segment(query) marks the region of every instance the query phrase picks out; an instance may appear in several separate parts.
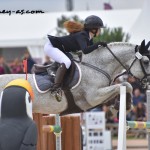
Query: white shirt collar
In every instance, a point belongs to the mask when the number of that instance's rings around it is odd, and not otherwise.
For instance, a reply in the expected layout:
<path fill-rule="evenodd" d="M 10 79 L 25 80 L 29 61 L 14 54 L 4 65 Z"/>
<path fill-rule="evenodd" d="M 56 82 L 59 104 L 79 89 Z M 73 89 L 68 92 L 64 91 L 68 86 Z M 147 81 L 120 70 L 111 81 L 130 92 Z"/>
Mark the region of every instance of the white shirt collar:
<path fill-rule="evenodd" d="M 89 40 L 93 39 L 92 38 L 89 32 Z"/>

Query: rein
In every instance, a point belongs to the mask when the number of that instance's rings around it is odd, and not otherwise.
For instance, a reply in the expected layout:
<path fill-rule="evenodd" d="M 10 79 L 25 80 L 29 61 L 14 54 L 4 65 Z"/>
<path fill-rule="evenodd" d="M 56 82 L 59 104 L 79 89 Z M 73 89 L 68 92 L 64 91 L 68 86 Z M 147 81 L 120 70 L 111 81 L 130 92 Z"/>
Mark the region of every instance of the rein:
<path fill-rule="evenodd" d="M 116 56 L 107 45 L 106 47 L 113 56 L 121 65 L 125 70 L 128 70 L 119 59 L 119 58 L 116 57 Z"/>
<path fill-rule="evenodd" d="M 110 85 L 112 80 L 111 79 L 110 75 L 108 73 L 101 69 L 95 66 L 88 63 L 82 61 L 82 52 L 81 52 L 77 53 L 77 54 L 79 58 L 79 60 L 73 59 L 72 57 L 72 60 L 78 63 L 80 63 L 85 66 L 95 70 L 99 72 L 100 73 L 104 74 L 107 78 L 109 81 L 109 85 Z"/>
<path fill-rule="evenodd" d="M 109 74 L 103 70 L 93 65 L 89 64 L 85 62 L 81 62 L 82 65 L 86 66 L 95 70 L 103 74 L 107 77 L 109 81 L 109 86 L 111 83 L 111 78 Z"/>

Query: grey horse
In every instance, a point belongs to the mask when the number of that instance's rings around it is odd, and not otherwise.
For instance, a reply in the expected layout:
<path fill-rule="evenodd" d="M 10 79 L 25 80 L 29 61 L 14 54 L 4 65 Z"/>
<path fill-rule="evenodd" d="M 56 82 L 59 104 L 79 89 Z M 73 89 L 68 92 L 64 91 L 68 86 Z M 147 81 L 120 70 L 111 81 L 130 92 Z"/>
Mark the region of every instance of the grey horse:
<path fill-rule="evenodd" d="M 125 85 L 127 88 L 127 93 L 132 94 L 132 86 L 127 82 L 119 84 L 112 84 L 114 78 L 124 69 L 130 72 L 134 76 L 141 79 L 146 75 L 150 74 L 149 58 L 148 51 L 148 46 L 145 46 L 145 41 L 143 41 L 141 45 L 137 46 L 129 43 L 119 42 L 112 43 L 108 44 L 108 48 L 100 47 L 98 49 L 87 55 L 83 55 L 82 61 L 92 65 L 100 69 L 105 73 L 101 73 L 97 70 L 79 63 L 79 65 L 82 71 L 82 78 L 80 84 L 76 88 L 71 90 L 73 94 L 75 103 L 81 110 L 85 111 L 98 105 L 109 102 L 112 99 L 119 95 L 121 85 Z M 33 88 L 35 95 L 35 99 L 33 105 L 33 113 L 53 114 L 57 114 L 65 111 L 68 106 L 68 103 L 63 93 L 61 102 L 56 101 L 56 99 L 49 92 L 42 94 L 37 91 L 34 83 L 32 74 L 28 74 L 28 80 L 31 84 Z M 14 79 L 19 78 L 25 78 L 24 74 L 8 74 L 0 76 L 0 93 L 7 83 Z M 143 68 L 142 70 L 141 64 Z M 144 72 L 143 71 L 144 68 Z"/>

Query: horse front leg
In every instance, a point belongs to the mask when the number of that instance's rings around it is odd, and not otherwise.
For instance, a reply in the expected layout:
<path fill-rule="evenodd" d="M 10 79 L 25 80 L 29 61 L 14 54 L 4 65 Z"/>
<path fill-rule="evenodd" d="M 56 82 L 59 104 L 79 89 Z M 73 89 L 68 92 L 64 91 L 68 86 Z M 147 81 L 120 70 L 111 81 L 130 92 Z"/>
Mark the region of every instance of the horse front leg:
<path fill-rule="evenodd" d="M 108 105 L 114 104 L 116 110 L 117 109 L 119 108 L 118 101 L 116 103 L 116 98 L 120 93 L 120 86 L 126 86 L 127 100 L 127 105 L 128 105 L 127 107 L 129 110 L 128 106 L 131 106 L 131 101 L 132 88 L 131 84 L 127 83 L 129 82 L 125 82 L 121 84 L 112 85 L 107 87 L 101 88 L 97 90 L 95 96 L 96 94 L 95 98 L 93 94 L 94 100 L 93 98 L 90 102 L 89 101 L 90 105 L 95 106 L 99 105 L 100 103 L 103 104 L 110 104 Z M 129 98 L 130 100 L 128 100 Z"/>
<path fill-rule="evenodd" d="M 132 106 L 132 93 L 133 89 L 131 85 L 132 84 L 127 83 L 129 82 L 125 82 L 120 85 L 122 85 L 126 86 L 126 110 L 129 111 L 131 110 Z M 119 110 L 120 106 L 120 92 L 119 95 L 116 97 L 114 105 L 114 109 Z"/>
<path fill-rule="evenodd" d="M 92 99 L 91 99 L 89 103 L 90 103 L 91 106 L 97 106 L 97 105 L 106 103 L 115 98 L 119 93 L 120 88 L 120 84 L 115 84 L 117 85 L 114 85 L 98 89 L 95 94 L 95 92 L 93 92 L 93 94 Z"/>

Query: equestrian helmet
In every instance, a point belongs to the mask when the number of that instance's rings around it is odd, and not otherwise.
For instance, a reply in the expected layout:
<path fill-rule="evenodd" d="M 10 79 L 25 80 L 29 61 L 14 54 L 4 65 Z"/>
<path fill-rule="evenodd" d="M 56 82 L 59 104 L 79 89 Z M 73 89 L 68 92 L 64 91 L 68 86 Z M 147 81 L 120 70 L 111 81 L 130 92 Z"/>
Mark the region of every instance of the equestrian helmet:
<path fill-rule="evenodd" d="M 84 25 L 85 29 L 90 29 L 88 30 L 92 29 L 105 28 L 103 24 L 103 22 L 101 18 L 97 16 L 93 15 L 89 16 L 85 19 L 85 21 Z"/>

